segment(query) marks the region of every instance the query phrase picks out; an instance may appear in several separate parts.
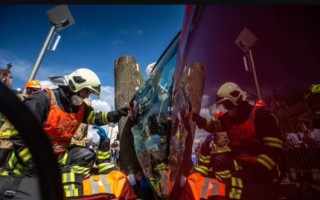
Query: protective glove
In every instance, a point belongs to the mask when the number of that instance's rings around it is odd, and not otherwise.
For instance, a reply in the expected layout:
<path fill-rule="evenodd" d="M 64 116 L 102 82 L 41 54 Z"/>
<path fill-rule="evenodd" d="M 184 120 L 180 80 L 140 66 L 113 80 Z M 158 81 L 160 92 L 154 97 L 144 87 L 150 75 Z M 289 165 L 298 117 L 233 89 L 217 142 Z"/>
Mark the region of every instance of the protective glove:
<path fill-rule="evenodd" d="M 199 115 L 198 113 L 193 112 L 192 115 L 192 119 L 195 123 L 196 121 L 197 126 L 201 129 L 205 128 L 207 125 L 207 120 Z"/>
<path fill-rule="evenodd" d="M 101 140 L 106 141 L 106 142 L 110 140 L 105 131 L 103 128 L 95 125 L 96 126 L 91 127 L 94 129 L 98 129 L 97 132 L 101 139 Z"/>
<path fill-rule="evenodd" d="M 120 119 L 123 116 L 127 116 L 128 114 L 128 110 L 131 108 L 127 107 L 122 107 L 124 108 L 120 108 L 119 110 L 108 112 L 107 117 L 108 122 L 117 123 Z"/>

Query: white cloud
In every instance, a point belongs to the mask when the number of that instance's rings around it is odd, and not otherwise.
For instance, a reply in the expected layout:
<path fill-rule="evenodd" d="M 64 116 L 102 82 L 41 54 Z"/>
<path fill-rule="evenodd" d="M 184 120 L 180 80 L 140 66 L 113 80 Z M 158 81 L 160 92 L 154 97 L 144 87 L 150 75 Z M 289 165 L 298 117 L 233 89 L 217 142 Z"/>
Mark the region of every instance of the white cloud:
<path fill-rule="evenodd" d="M 57 88 L 57 85 L 55 85 L 50 81 L 46 80 L 42 80 L 40 81 L 41 87 L 42 88 L 51 88 L 52 89 Z"/>

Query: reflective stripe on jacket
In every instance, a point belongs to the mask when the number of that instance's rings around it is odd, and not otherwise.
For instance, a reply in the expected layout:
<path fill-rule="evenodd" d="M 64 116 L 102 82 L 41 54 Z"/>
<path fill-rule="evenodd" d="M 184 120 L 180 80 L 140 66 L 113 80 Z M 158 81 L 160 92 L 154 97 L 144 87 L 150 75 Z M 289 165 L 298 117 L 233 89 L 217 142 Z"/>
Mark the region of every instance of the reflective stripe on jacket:
<path fill-rule="evenodd" d="M 51 142 L 54 152 L 57 154 L 64 152 L 71 142 L 73 136 L 80 125 L 82 121 L 84 114 L 84 110 L 82 106 L 77 113 L 67 113 L 62 110 L 58 105 L 56 98 L 52 90 L 45 88 L 44 90 L 49 94 L 50 98 L 50 108 L 47 120 L 45 123 L 44 130 L 47 134 Z"/>
<path fill-rule="evenodd" d="M 187 177 L 186 184 L 185 184 L 179 197 L 180 200 L 188 199 L 192 199 L 196 200 L 212 198 L 213 197 L 224 197 L 226 196 L 225 191 L 225 184 L 221 182 L 220 182 L 216 179 L 202 176 L 200 173 L 193 173 Z"/>
<path fill-rule="evenodd" d="M 84 196 L 88 196 L 96 194 L 102 194 L 104 193 L 113 194 L 118 198 L 123 198 L 127 200 L 134 199 L 138 198 L 137 197 L 134 192 L 125 174 L 120 171 L 114 170 L 107 174 L 95 175 L 89 177 L 83 180 L 83 192 Z"/>

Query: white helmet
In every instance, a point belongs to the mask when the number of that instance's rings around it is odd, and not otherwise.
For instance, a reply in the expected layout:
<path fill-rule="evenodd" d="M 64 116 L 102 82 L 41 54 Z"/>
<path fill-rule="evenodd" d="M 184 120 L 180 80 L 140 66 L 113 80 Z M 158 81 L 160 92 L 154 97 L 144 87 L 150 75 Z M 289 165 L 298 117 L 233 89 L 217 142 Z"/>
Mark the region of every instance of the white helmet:
<path fill-rule="evenodd" d="M 221 103 L 224 101 L 228 100 L 232 102 L 235 106 L 238 105 L 239 101 L 239 99 L 245 96 L 246 92 L 245 92 L 236 84 L 232 82 L 226 82 L 220 87 L 217 93 L 217 104 Z"/>
<path fill-rule="evenodd" d="M 68 85 L 73 92 L 78 92 L 83 89 L 86 88 L 90 90 L 90 92 L 99 98 L 100 92 L 100 88 L 101 86 L 100 81 L 98 77 L 94 72 L 89 69 L 83 68 L 79 68 L 70 74 L 65 76 L 64 77 L 67 82 Z"/>
<path fill-rule="evenodd" d="M 156 62 L 149 64 L 146 69 L 146 72 L 148 76 L 150 75 L 154 68 L 156 64 Z"/>

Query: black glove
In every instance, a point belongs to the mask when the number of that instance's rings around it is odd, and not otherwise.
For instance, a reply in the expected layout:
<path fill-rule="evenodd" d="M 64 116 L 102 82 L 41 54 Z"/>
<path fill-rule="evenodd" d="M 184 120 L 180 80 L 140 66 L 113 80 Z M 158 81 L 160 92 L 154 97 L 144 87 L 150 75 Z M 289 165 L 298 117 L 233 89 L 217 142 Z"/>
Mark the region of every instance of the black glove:
<path fill-rule="evenodd" d="M 120 108 L 119 110 L 108 112 L 107 118 L 108 122 L 117 123 L 120 119 L 123 116 L 127 116 L 128 114 L 128 112 L 129 108 L 127 107 L 122 107 L 124 108 Z"/>
<path fill-rule="evenodd" d="M 196 121 L 197 126 L 201 129 L 205 128 L 207 125 L 207 120 L 199 115 L 198 113 L 192 113 L 192 119 L 195 123 Z"/>

